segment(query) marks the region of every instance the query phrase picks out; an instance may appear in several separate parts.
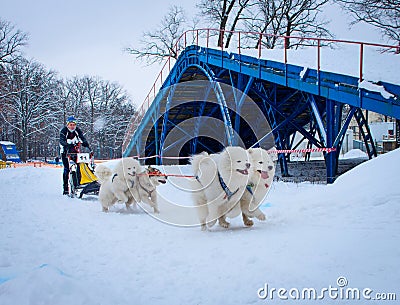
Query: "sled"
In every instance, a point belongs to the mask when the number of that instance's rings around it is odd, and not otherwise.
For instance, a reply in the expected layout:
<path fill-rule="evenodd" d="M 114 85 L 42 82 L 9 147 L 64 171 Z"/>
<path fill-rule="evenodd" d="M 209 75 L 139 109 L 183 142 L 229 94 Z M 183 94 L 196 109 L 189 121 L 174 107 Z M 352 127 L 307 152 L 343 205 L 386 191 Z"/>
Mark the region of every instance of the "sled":
<path fill-rule="evenodd" d="M 75 147 L 75 152 L 66 153 L 69 160 L 69 167 L 70 171 L 69 178 L 69 196 L 73 198 L 77 197 L 81 199 L 83 195 L 98 195 L 100 187 L 100 185 L 97 178 L 94 174 L 94 169 L 95 167 L 93 154 L 86 152 L 81 152 L 81 146 L 79 142 Z"/>

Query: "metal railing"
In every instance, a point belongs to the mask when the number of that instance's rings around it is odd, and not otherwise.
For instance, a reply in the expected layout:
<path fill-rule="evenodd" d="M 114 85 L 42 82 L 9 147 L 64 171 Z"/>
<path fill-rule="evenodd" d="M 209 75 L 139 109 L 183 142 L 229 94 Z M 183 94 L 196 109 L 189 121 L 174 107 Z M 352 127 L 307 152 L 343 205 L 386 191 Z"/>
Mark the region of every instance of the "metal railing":
<path fill-rule="evenodd" d="M 313 47 L 317 49 L 316 60 L 316 68 L 318 77 L 321 70 L 321 48 L 328 44 L 343 44 L 355 46 L 359 47 L 358 66 L 358 76 L 360 83 L 363 79 L 364 67 L 365 47 L 375 47 L 387 50 L 395 50 L 396 53 L 400 53 L 400 46 L 345 40 L 309 37 L 291 36 L 276 35 L 247 31 L 231 31 L 208 28 L 200 29 L 187 30 L 179 37 L 174 46 L 175 52 L 175 57 L 170 56 L 166 59 L 149 92 L 135 114 L 131 119 L 126 131 L 122 147 L 125 152 L 127 145 L 161 87 L 172 69 L 172 60 L 177 60 L 180 54 L 189 45 L 203 46 L 207 48 L 212 48 L 212 43 L 217 41 L 221 33 L 224 38 L 227 33 L 231 35 L 230 45 L 234 47 L 225 48 L 223 43 L 219 46 L 215 43 L 215 49 L 221 50 L 221 62 L 223 62 L 223 51 L 234 50 L 240 55 L 244 52 L 252 49 L 257 51 L 257 58 L 262 59 L 262 50 L 272 50 L 264 45 L 262 41 L 272 38 L 284 41 L 280 44 L 283 54 L 283 64 L 288 65 L 288 42 L 293 40 L 298 41 L 297 46 Z M 257 48 L 250 48 L 243 45 L 243 39 L 248 40 L 253 37 L 252 41 L 255 42 L 254 37 L 258 37 Z"/>

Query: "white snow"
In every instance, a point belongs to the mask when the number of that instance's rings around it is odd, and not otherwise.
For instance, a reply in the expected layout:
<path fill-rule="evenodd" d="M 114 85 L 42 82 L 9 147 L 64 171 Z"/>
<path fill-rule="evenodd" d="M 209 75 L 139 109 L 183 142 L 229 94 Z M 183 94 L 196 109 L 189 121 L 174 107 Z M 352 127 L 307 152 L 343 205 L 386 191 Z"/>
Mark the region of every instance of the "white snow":
<path fill-rule="evenodd" d="M 12 142 L 8 141 L 0 141 L 0 145 L 8 145 L 6 146 L 11 145 L 16 145 Z"/>
<path fill-rule="evenodd" d="M 303 79 L 307 72 L 309 68 L 308 67 L 304 67 L 302 71 L 301 71 L 299 76 L 300 76 L 301 79 Z"/>
<path fill-rule="evenodd" d="M 369 91 L 376 92 L 380 93 L 385 99 L 394 98 L 395 98 L 395 95 L 385 90 L 384 86 L 375 84 L 371 82 L 364 80 L 363 81 L 359 83 L 359 89 L 364 89 Z"/>
<path fill-rule="evenodd" d="M 376 292 L 395 292 L 399 299 L 400 265 L 400 191 L 398 184 L 400 149 L 364 163 L 343 175 L 332 185 L 274 183 L 262 207 L 268 218 L 266 222 L 256 222 L 253 228 L 244 228 L 240 219 L 233 219 L 230 230 L 215 227 L 210 231 L 202 233 L 198 227 L 182 227 L 164 224 L 140 210 L 129 212 L 121 205 L 117 205 L 110 214 L 103 213 L 95 195 L 84 200 L 66 198 L 61 195 L 62 169 L 25 167 L 0 170 L 1 213 L 0 218 L 0 305 L 40 304 L 45 305 L 110 304 L 266 304 L 272 300 L 260 300 L 256 292 L 267 283 L 269 287 L 288 289 L 310 287 L 321 289 L 330 285 L 337 287 L 336 281 L 339 276 L 346 276 L 349 288 L 369 288 Z M 177 177 L 160 187 L 161 215 L 169 213 L 163 201 L 174 200 L 181 204 L 191 205 L 189 193 L 178 187 Z M 332 300 L 326 296 L 324 301 L 285 300 L 277 303 L 286 304 L 363 304 L 367 302 Z M 187 167 L 172 167 L 165 170 L 189 172 Z M 367 304 L 383 304 L 370 300 Z M 384 304 L 396 304 L 395 300 Z"/>
<path fill-rule="evenodd" d="M 368 158 L 368 155 L 366 153 L 359 149 L 353 149 L 342 155 L 340 155 L 339 158 L 342 159 L 362 158 Z"/>
<path fill-rule="evenodd" d="M 99 132 L 97 131 L 101 131 L 105 127 L 106 123 L 106 119 L 104 117 L 100 117 L 96 119 L 93 125 L 94 131 Z"/>
<path fill-rule="evenodd" d="M 398 72 L 400 69 L 400 56 L 389 52 L 383 53 L 380 48 L 369 46 L 364 46 L 363 69 L 363 79 L 373 82 L 383 81 L 395 84 L 399 83 Z M 360 60 L 359 55 L 360 51 L 358 45 L 354 45 L 339 43 L 332 48 L 328 47 L 321 47 L 320 60 L 320 67 L 321 71 L 332 72 L 356 77 L 360 77 Z M 291 49 L 287 50 L 287 63 L 316 70 L 318 66 L 317 47 L 307 47 L 303 49 Z M 284 49 L 262 49 L 260 58 L 273 61 L 284 62 Z M 252 49 L 242 49 L 241 54 L 259 58 L 258 50 Z M 230 48 L 225 51 L 238 53 L 237 47 L 233 44 Z"/>

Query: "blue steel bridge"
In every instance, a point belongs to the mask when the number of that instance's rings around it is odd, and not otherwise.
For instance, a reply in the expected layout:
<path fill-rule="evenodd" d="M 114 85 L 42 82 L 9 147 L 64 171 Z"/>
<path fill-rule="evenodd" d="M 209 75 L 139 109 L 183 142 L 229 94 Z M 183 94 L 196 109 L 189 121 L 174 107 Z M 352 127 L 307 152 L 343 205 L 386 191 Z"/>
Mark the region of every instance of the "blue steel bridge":
<path fill-rule="evenodd" d="M 185 32 L 175 46 L 184 48 L 173 64 L 170 57 L 166 62 L 144 103 L 140 107 L 128 126 L 123 147 L 123 156 L 161 156 L 147 161 L 162 164 L 168 162 L 163 156 L 176 156 L 185 157 L 204 151 L 217 152 L 227 145 L 240 145 L 247 148 L 260 146 L 267 148 L 274 146 L 279 150 L 294 150 L 305 141 L 307 148 L 336 148 L 336 152 L 324 153 L 327 182 L 332 183 L 337 175 L 339 156 L 344 137 L 351 121 L 356 121 L 369 158 L 373 158 L 377 153 L 365 115 L 365 110 L 400 119 L 400 76 L 397 83 L 378 82 L 391 96 L 386 98 L 380 93 L 360 88 L 359 84 L 363 79 L 365 49 L 371 47 L 390 52 L 398 51 L 398 46 L 393 46 L 347 41 L 290 37 L 291 40 L 297 39 L 308 42 L 316 51 L 316 65 L 315 69 L 289 63 L 287 57 L 287 48 L 282 48 L 283 61 L 270 60 L 261 56 L 264 34 L 255 34 L 259 39 L 255 56 L 245 55 L 240 41 L 247 34 L 243 32 L 234 32 L 237 52 L 228 52 L 222 48 L 211 48 L 212 42 L 217 30 L 205 29 Z M 358 48 L 354 58 L 358 68 L 358 77 L 325 71 L 321 67 L 321 51 L 326 43 L 349 44 Z M 289 154 L 279 154 L 279 161 L 283 177 L 290 174 L 288 170 Z M 287 37 L 282 36 L 283 42 L 287 43 Z M 342 58 L 337 58 L 339 66 Z M 208 131 L 204 132 L 205 124 Z"/>

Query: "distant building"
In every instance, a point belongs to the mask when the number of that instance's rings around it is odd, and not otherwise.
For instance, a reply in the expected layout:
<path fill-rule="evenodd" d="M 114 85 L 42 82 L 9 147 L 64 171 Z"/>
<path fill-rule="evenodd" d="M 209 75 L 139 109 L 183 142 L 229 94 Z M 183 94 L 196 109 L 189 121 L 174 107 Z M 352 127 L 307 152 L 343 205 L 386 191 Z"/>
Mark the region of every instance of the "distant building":
<path fill-rule="evenodd" d="M 396 149 L 400 143 L 397 143 L 400 136 L 399 131 L 399 121 L 394 118 L 388 117 L 377 113 L 364 111 L 364 114 L 368 119 L 369 126 L 372 138 L 374 139 L 378 153 L 390 151 Z M 360 135 L 358 126 L 354 119 L 353 119 L 349 127 L 353 131 L 354 137 L 354 148 L 358 148 L 365 151 L 365 145 L 362 140 Z"/>
<path fill-rule="evenodd" d="M 4 161 L 21 162 L 16 146 L 14 143 L 7 141 L 0 141 L 0 155 L 2 160 Z"/>

